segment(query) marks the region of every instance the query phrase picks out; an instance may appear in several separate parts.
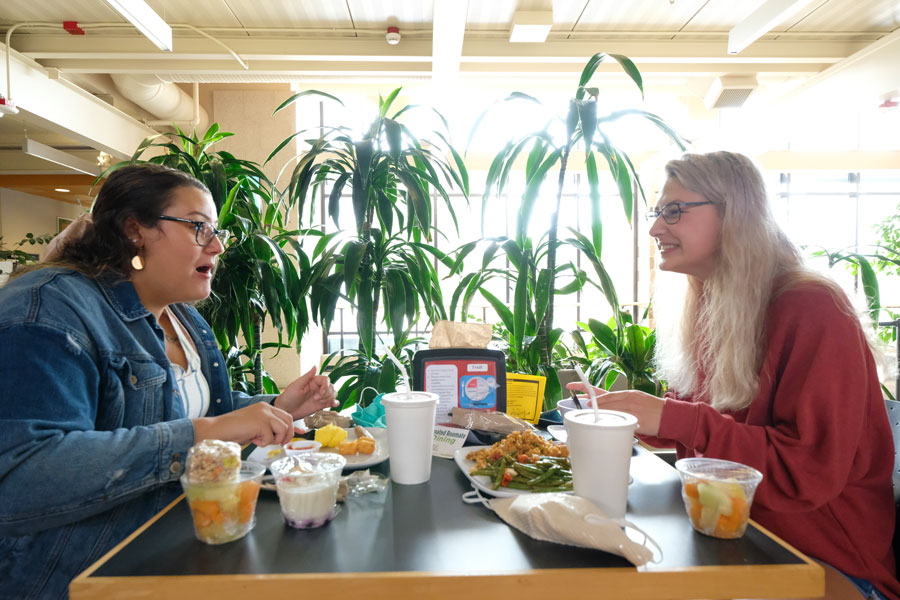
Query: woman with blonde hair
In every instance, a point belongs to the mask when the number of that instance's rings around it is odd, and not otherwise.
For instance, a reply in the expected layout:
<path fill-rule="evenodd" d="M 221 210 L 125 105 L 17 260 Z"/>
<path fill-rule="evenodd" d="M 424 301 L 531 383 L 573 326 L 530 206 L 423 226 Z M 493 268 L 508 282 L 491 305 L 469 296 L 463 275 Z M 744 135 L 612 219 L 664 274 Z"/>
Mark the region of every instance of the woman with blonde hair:
<path fill-rule="evenodd" d="M 895 513 L 892 491 L 893 443 L 874 358 L 862 325 L 845 293 L 832 281 L 806 268 L 798 251 L 774 221 L 760 172 L 747 157 L 729 152 L 687 155 L 666 165 L 667 180 L 655 211 L 650 233 L 657 241 L 660 269 L 688 276 L 680 315 L 666 323 L 666 310 L 659 310 L 657 365 L 671 388 L 663 399 L 638 391 L 601 393 L 600 407 L 628 412 L 639 418 L 638 432 L 650 445 L 676 448 L 678 457 L 701 456 L 731 460 L 753 466 L 765 476 L 755 495 L 751 517 L 796 547 L 847 575 L 864 598 L 900 598 L 891 545 Z M 656 294 L 657 307 L 672 300 Z"/>

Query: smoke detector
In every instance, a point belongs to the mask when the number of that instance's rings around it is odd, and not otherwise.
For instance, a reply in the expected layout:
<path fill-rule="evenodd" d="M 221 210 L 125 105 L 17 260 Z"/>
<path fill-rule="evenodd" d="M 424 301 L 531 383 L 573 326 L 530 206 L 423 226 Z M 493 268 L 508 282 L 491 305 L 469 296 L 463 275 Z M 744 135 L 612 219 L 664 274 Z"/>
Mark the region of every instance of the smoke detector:
<path fill-rule="evenodd" d="M 758 86 L 755 75 L 743 76 L 726 76 L 716 77 L 705 97 L 705 103 L 708 109 L 721 108 L 737 108 L 743 105 Z"/>
<path fill-rule="evenodd" d="M 395 26 L 387 27 L 385 38 L 388 44 L 393 45 L 399 44 L 401 37 L 400 33 L 399 28 Z"/>
<path fill-rule="evenodd" d="M 3 95 L 0 95 L 0 118 L 4 115 L 13 115 L 18 113 L 18 109 L 16 108 L 15 103 L 11 100 L 6 99 Z"/>

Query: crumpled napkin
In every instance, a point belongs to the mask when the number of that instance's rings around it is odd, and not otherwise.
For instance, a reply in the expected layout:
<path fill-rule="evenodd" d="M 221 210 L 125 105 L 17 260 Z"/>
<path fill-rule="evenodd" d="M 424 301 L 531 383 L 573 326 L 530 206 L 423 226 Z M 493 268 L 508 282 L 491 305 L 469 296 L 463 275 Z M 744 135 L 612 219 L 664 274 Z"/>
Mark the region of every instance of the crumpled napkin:
<path fill-rule="evenodd" d="M 383 394 L 379 394 L 375 398 L 367 407 L 361 408 L 358 403 L 355 410 L 351 415 L 356 425 L 366 427 L 386 427 L 385 418 L 385 412 L 381 400 Z"/>
<path fill-rule="evenodd" d="M 597 549 L 621 556 L 638 567 L 654 560 L 654 553 L 650 548 L 634 541 L 628 537 L 622 527 L 630 527 L 639 531 L 645 536 L 645 541 L 660 549 L 655 541 L 634 525 L 626 521 L 618 522 L 604 515 L 603 511 L 587 499 L 563 493 L 545 493 L 502 498 L 494 498 L 487 501 L 489 505 L 505 522 L 535 539 L 580 547 Z"/>

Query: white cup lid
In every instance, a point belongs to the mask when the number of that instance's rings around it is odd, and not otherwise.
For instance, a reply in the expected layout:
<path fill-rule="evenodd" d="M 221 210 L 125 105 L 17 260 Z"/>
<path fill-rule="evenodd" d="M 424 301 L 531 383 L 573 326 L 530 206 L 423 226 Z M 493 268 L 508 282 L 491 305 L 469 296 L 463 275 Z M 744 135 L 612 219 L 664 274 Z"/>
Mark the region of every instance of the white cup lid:
<path fill-rule="evenodd" d="M 408 392 L 397 392 L 385 393 L 381 399 L 383 405 L 395 408 L 415 408 L 437 404 L 439 398 L 437 394 L 431 392 L 413 391 Z"/>
<path fill-rule="evenodd" d="M 567 423 L 579 426 L 602 427 L 604 428 L 615 429 L 625 428 L 632 429 L 637 426 L 637 418 L 628 413 L 603 409 L 597 409 L 596 420 L 594 410 L 588 409 L 571 411 L 566 413 L 564 419 Z"/>

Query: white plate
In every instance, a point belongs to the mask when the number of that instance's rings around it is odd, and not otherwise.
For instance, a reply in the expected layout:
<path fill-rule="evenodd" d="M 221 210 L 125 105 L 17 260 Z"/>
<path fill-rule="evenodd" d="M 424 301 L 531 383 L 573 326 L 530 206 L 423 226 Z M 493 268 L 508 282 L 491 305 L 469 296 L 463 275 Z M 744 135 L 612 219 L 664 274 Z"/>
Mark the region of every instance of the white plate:
<path fill-rule="evenodd" d="M 275 444 L 263 447 L 256 447 L 245 460 L 263 464 L 267 467 L 275 460 L 287 456 L 282 446 Z M 280 454 L 275 454 L 280 450 Z"/>
<path fill-rule="evenodd" d="M 343 455 L 347 462 L 344 469 L 352 469 L 363 468 L 380 464 L 389 458 L 387 435 L 386 428 L 372 427 L 366 427 L 365 430 L 370 433 L 375 440 L 375 451 L 371 454 Z M 347 439 L 352 440 L 357 438 L 356 434 L 353 428 L 344 428 L 348 433 Z M 331 448 L 321 447 L 320 452 L 334 453 L 337 454 L 337 448 Z"/>
<path fill-rule="evenodd" d="M 551 437 L 558 441 L 565 443 L 567 439 L 567 431 L 564 425 L 551 425 L 547 427 L 547 431 Z"/>
<path fill-rule="evenodd" d="M 502 487 L 495 490 L 491 489 L 491 485 L 490 478 L 486 476 L 474 476 L 470 475 L 470 470 L 475 466 L 475 462 L 465 458 L 469 453 L 477 451 L 491 446 L 467 446 L 457 450 L 454 454 L 454 459 L 456 463 L 461 470 L 470 481 L 472 485 L 482 492 L 497 497 L 512 497 L 520 495 L 525 495 L 535 493 L 528 490 L 511 489 Z"/>

